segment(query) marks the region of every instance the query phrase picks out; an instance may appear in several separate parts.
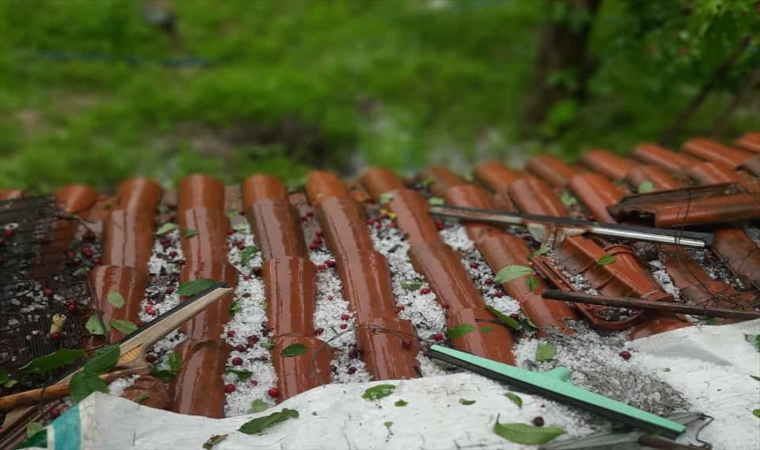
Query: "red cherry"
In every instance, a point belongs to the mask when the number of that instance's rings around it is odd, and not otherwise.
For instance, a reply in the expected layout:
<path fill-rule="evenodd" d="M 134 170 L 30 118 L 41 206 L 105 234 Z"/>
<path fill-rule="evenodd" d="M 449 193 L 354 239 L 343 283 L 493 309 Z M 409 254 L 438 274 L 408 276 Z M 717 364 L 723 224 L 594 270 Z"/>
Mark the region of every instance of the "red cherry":
<path fill-rule="evenodd" d="M 629 360 L 631 357 L 632 356 L 630 352 L 628 351 L 622 351 L 618 354 L 625 360 Z"/>
<path fill-rule="evenodd" d="M 406 349 L 410 349 L 412 345 L 412 344 L 411 340 L 407 339 L 403 339 L 402 342 L 402 347 Z"/>
<path fill-rule="evenodd" d="M 0 246 L 4 246 L 5 244 L 5 240 L 1 238 L 0 239 Z"/>
<path fill-rule="evenodd" d="M 279 389 L 275 387 L 271 388 L 267 391 L 267 392 L 269 396 L 275 398 L 279 397 Z"/>
<path fill-rule="evenodd" d="M 479 267 L 479 263 L 475 262 L 474 262 L 470 264 L 470 267 L 473 269 L 478 269 Z"/>
<path fill-rule="evenodd" d="M 436 341 L 440 341 L 444 339 L 443 335 L 440 333 L 436 333 L 431 337 Z"/>
<path fill-rule="evenodd" d="M 257 266 L 256 266 L 251 269 L 251 270 L 253 274 L 258 275 L 260 274 L 262 270 L 261 267 Z"/>
<path fill-rule="evenodd" d="M 234 359 L 233 357 L 232 364 L 235 366 L 239 366 L 243 364 L 243 359 L 239 357 L 235 357 Z"/>
<path fill-rule="evenodd" d="M 252 336 L 248 336 L 247 339 L 248 343 L 256 345 L 255 344 L 259 341 L 259 337 L 255 335 L 250 335 Z"/>
<path fill-rule="evenodd" d="M 256 386 L 258 385 L 258 381 L 256 380 L 251 380 L 250 383 L 252 386 Z"/>
<path fill-rule="evenodd" d="M 71 313 L 72 313 L 76 312 L 78 308 L 76 303 L 72 302 L 68 302 L 67 305 L 67 311 Z"/>
<path fill-rule="evenodd" d="M 251 296 L 251 294 L 249 293 L 246 293 L 242 294 L 242 297 L 246 298 L 250 298 Z"/>
<path fill-rule="evenodd" d="M 158 312 L 155 310 L 153 310 L 148 313 L 148 314 L 154 317 L 158 315 Z"/>
<path fill-rule="evenodd" d="M 228 229 L 227 231 L 227 235 L 230 236 L 234 234 L 235 232 L 235 230 L 233 229 Z"/>
<path fill-rule="evenodd" d="M 359 357 L 360 351 L 355 347 L 353 347 L 349 350 L 348 355 L 349 357 L 353 359 L 355 359 Z"/>
<path fill-rule="evenodd" d="M 240 352 L 244 352 L 245 350 L 245 346 L 241 344 L 237 344 L 239 345 L 236 345 L 235 349 Z"/>
<path fill-rule="evenodd" d="M 308 246 L 309 250 L 313 251 L 317 249 L 318 248 L 316 244 L 313 243 Z"/>
<path fill-rule="evenodd" d="M 178 256 L 178 252 L 173 250 L 171 251 L 170 251 L 168 255 L 172 258 L 176 258 Z"/>
<path fill-rule="evenodd" d="M 444 222 L 440 219 L 436 219 L 435 224 L 438 231 L 440 231 L 444 230 L 445 226 Z"/>
<path fill-rule="evenodd" d="M 52 341 L 59 341 L 63 338 L 62 337 L 61 333 L 57 332 L 54 332 L 50 334 L 50 337 Z"/>
<path fill-rule="evenodd" d="M 53 420 L 57 418 L 61 415 L 61 409 L 57 408 L 54 408 L 50 410 L 49 414 L 51 419 L 53 419 Z"/>
<path fill-rule="evenodd" d="M 426 295 L 430 293 L 430 289 L 428 288 L 422 288 L 420 291 L 420 292 L 422 295 Z"/>
<path fill-rule="evenodd" d="M 326 270 L 327 268 L 328 267 L 324 264 L 322 264 L 318 266 L 318 269 L 321 270 Z"/>
<path fill-rule="evenodd" d="M 147 304 L 145 307 L 145 311 L 148 313 L 152 312 L 153 308 L 153 305 L 151 304 Z"/>
<path fill-rule="evenodd" d="M 13 237 L 15 234 L 15 230 L 10 228 L 6 229 L 5 230 L 5 236 L 8 237 Z"/>
<path fill-rule="evenodd" d="M 226 384 L 224 387 L 224 392 L 230 394 L 228 393 L 233 393 L 236 391 L 236 387 L 235 385 L 230 383 L 231 384 Z"/>
<path fill-rule="evenodd" d="M 244 275 L 243 278 L 246 282 L 247 281 L 251 280 L 252 277 L 249 275 Z"/>
<path fill-rule="evenodd" d="M 324 233 L 322 230 L 317 230 L 316 232 L 316 236 L 319 238 L 323 237 Z"/>
<path fill-rule="evenodd" d="M 326 266 L 331 268 L 336 266 L 336 262 L 332 260 L 326 260 L 325 263 Z"/>
<path fill-rule="evenodd" d="M 520 319 L 519 315 L 517 313 L 513 313 L 509 315 L 509 317 L 516 321 L 519 321 Z"/>
<path fill-rule="evenodd" d="M 235 336 L 235 332 L 234 330 L 230 330 L 228 331 L 227 331 L 226 335 L 231 338 Z"/>
<path fill-rule="evenodd" d="M 184 265 L 188 262 L 184 259 L 176 260 L 177 264 L 182 265 Z"/>
<path fill-rule="evenodd" d="M 447 310 L 450 307 L 448 303 L 442 303 L 441 306 L 442 308 Z"/>
<path fill-rule="evenodd" d="M 241 241 L 236 244 L 236 247 L 240 250 L 242 250 L 246 248 L 246 247 L 245 243 Z"/>
<path fill-rule="evenodd" d="M 379 222 L 375 224 L 375 228 L 379 230 L 380 229 L 382 228 L 382 224 Z"/>
<path fill-rule="evenodd" d="M 492 285 L 494 281 L 492 280 L 494 279 L 489 278 L 485 280 L 485 284 L 490 286 L 491 285 Z"/>
<path fill-rule="evenodd" d="M 340 329 L 347 329 L 347 324 L 343 323 L 345 324 L 341 324 L 340 326 Z"/>
<path fill-rule="evenodd" d="M 367 219 L 367 222 L 366 220 L 367 225 L 371 225 L 375 222 L 374 221 L 373 219 Z"/>
<path fill-rule="evenodd" d="M 53 290 L 49 288 L 47 288 L 43 290 L 43 296 L 48 297 L 52 297 L 54 294 Z"/>
<path fill-rule="evenodd" d="M 102 263 L 102 262 L 101 258 L 94 258 L 92 261 L 93 264 L 96 265 L 101 265 Z"/>
<path fill-rule="evenodd" d="M 346 314 L 342 314 L 341 316 L 341 320 L 346 321 L 350 319 L 350 315 Z"/>
<path fill-rule="evenodd" d="M 139 327 L 143 327 L 145 324 L 145 322 L 141 320 L 137 320 L 135 323 L 136 326 Z"/>
<path fill-rule="evenodd" d="M 306 213 L 307 217 L 311 217 L 310 218 L 314 216 L 314 212 L 310 210 Z"/>
<path fill-rule="evenodd" d="M 497 298 L 502 298 L 504 294 L 501 292 L 499 291 L 494 294 Z"/>
<path fill-rule="evenodd" d="M 324 331 L 324 329 L 322 328 L 317 328 L 315 331 L 315 335 L 321 335 Z"/>
<path fill-rule="evenodd" d="M 174 293 L 175 290 L 173 286 L 168 286 L 165 291 L 166 295 L 170 295 Z"/>
<path fill-rule="evenodd" d="M 398 313 L 405 310 L 405 306 L 403 305 L 398 305 L 396 308 L 397 313 Z"/>
<path fill-rule="evenodd" d="M 328 301 L 333 301 L 334 299 L 335 298 L 331 295 L 330 295 L 327 297 Z"/>
<path fill-rule="evenodd" d="M 155 362 L 157 360 L 157 356 L 155 355 L 156 354 L 148 353 L 145 357 L 146 362 L 151 363 Z"/>
<path fill-rule="evenodd" d="M 347 373 L 349 374 L 353 374 L 358 370 L 354 367 L 349 367 Z"/>

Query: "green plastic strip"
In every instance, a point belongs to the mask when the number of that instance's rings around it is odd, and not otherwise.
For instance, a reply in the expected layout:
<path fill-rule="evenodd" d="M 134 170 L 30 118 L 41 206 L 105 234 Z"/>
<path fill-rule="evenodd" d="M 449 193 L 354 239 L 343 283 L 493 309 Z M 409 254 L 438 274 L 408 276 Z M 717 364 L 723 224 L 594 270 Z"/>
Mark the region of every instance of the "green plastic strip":
<path fill-rule="evenodd" d="M 564 367 L 559 367 L 547 372 L 533 372 L 467 353 L 434 344 L 431 348 L 431 356 L 443 355 L 440 359 L 462 366 L 475 366 L 469 368 L 476 372 L 488 372 L 502 376 L 496 378 L 506 378 L 505 383 L 513 383 L 519 387 L 536 392 L 557 400 L 636 427 L 651 432 L 659 431 L 665 436 L 676 437 L 685 431 L 686 426 L 575 386 L 569 380 L 571 371 Z"/>

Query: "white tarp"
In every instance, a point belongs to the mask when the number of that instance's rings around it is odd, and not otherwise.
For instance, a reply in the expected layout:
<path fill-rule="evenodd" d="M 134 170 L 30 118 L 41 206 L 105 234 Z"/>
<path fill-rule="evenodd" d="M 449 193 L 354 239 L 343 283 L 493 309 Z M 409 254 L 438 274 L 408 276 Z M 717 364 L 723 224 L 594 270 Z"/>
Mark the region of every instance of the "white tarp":
<path fill-rule="evenodd" d="M 101 394 L 92 395 L 73 410 L 59 418 L 48 430 L 48 448 L 77 450 L 130 449 L 199 449 L 211 435 L 229 434 L 227 438 L 214 448 L 218 450 L 273 448 L 280 449 L 362 449 L 523 448 L 498 437 L 492 430 L 495 421 L 529 423 L 536 416 L 543 417 L 547 425 L 562 427 L 569 433 L 562 438 L 583 436 L 591 432 L 577 411 L 528 394 L 519 394 L 525 404 L 520 408 L 503 395 L 509 388 L 472 373 L 400 381 L 353 384 L 333 384 L 311 390 L 262 413 L 218 420 L 176 414 L 148 408 L 122 398 Z M 693 327 L 658 335 L 631 343 L 637 354 L 637 363 L 660 376 L 683 394 L 697 410 L 715 417 L 715 421 L 701 432 L 700 438 L 712 443 L 716 449 L 743 450 L 760 447 L 760 421 L 751 411 L 760 407 L 760 383 L 748 375 L 760 376 L 760 355 L 744 338 L 744 334 L 760 334 L 760 320 L 734 325 Z M 301 416 L 278 424 L 252 437 L 236 431 L 246 421 L 284 408 L 296 409 Z M 394 394 L 376 401 L 368 401 L 361 397 L 368 387 L 384 383 L 396 385 Z M 65 437 L 62 429 L 75 430 L 81 428 L 79 438 Z M 695 427 L 691 427 L 683 441 L 694 443 Z M 394 406 L 399 399 L 408 403 L 404 407 Z M 470 405 L 460 404 L 460 399 L 476 401 Z"/>

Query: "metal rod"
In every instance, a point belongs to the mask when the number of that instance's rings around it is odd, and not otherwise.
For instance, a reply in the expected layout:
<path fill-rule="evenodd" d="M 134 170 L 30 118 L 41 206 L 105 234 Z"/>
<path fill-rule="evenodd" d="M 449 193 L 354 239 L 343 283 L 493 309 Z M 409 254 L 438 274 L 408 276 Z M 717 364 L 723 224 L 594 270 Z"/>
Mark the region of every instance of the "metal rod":
<path fill-rule="evenodd" d="M 468 220 L 501 224 L 527 226 L 532 223 L 543 224 L 567 228 L 574 228 L 586 233 L 602 236 L 665 244 L 669 244 L 700 248 L 710 247 L 713 241 L 713 235 L 709 233 L 644 227 L 615 224 L 601 224 L 597 222 L 558 217 L 529 214 L 523 214 L 494 210 L 448 206 L 429 206 L 429 213 L 434 215 Z"/>
<path fill-rule="evenodd" d="M 544 290 L 541 295 L 544 299 L 583 303 L 614 307 L 654 310 L 660 311 L 711 317 L 748 320 L 760 318 L 760 312 L 754 311 L 740 311 L 729 309 L 684 305 L 672 302 L 654 301 L 620 297 L 613 297 L 590 295 L 586 294 L 565 292 L 556 290 Z"/>

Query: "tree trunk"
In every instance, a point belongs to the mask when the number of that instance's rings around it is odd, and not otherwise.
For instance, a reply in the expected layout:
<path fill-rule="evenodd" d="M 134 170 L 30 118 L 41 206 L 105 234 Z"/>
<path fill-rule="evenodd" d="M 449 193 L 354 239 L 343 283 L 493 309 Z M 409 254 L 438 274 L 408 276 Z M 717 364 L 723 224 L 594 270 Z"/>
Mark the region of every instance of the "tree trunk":
<path fill-rule="evenodd" d="M 554 105 L 558 102 L 567 99 L 573 99 L 582 104 L 586 97 L 587 80 L 594 69 L 586 51 L 594 20 L 602 0 L 547 0 L 546 4 L 549 14 L 557 8 L 565 8 L 569 15 L 586 18 L 581 21 L 566 17 L 560 21 L 551 20 L 546 23 L 541 32 L 539 49 L 532 78 L 532 91 L 528 99 L 525 114 L 527 128 L 533 128 L 543 123 Z"/>

